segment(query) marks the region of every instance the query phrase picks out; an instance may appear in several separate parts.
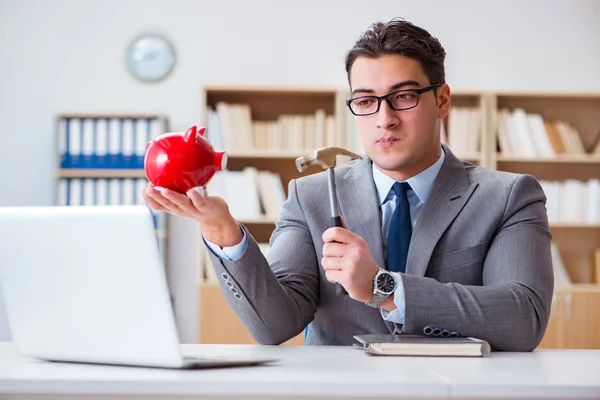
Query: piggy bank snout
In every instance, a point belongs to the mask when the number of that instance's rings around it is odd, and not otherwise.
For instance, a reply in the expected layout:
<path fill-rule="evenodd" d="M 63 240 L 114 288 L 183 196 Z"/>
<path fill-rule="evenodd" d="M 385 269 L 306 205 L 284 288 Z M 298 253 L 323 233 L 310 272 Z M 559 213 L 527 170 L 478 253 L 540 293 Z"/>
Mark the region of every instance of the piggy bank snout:
<path fill-rule="evenodd" d="M 217 169 L 217 171 L 221 171 L 225 170 L 227 163 L 227 156 L 226 152 L 222 151 L 217 151 L 215 152 L 214 153 L 214 165 Z"/>

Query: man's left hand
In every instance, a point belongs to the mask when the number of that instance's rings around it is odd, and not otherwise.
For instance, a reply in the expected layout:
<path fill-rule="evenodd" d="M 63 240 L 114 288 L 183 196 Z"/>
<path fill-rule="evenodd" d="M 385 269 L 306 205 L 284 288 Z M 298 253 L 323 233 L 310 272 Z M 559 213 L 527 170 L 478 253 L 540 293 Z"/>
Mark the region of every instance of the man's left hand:
<path fill-rule="evenodd" d="M 345 288 L 349 296 L 355 300 L 363 302 L 367 302 L 371 300 L 373 296 L 373 278 L 379 270 L 379 267 L 373 258 L 370 250 L 363 238 L 344 228 L 336 227 L 327 229 L 323 234 L 322 238 L 324 242 L 322 264 L 328 280 L 333 283 L 339 283 Z"/>

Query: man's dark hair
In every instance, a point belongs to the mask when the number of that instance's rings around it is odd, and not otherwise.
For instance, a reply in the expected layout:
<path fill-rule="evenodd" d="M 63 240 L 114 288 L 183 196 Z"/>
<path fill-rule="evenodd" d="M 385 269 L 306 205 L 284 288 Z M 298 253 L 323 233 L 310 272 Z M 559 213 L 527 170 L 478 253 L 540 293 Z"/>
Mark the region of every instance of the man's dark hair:
<path fill-rule="evenodd" d="M 376 58 L 386 55 L 395 54 L 404 56 L 418 61 L 429 80 L 432 84 L 445 82 L 445 71 L 444 62 L 446 53 L 440 42 L 427 31 L 401 18 L 395 18 L 386 23 L 378 22 L 373 23 L 366 32 L 361 35 L 352 48 L 345 56 L 345 67 L 350 83 L 350 71 L 355 60 L 360 56 L 372 58 Z"/>

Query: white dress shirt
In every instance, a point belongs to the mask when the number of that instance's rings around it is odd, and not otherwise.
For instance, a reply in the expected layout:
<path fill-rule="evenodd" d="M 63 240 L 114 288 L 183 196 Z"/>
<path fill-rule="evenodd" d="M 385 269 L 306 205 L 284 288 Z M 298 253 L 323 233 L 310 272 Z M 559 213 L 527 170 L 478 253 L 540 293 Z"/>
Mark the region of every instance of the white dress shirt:
<path fill-rule="evenodd" d="M 412 190 L 406 192 L 410 207 L 411 222 L 414 227 L 428 197 L 434 182 L 441 168 L 446 155 L 442 149 L 440 158 L 432 165 L 425 170 L 407 180 Z M 373 176 L 382 213 L 382 234 L 384 249 L 387 248 L 387 240 L 390 221 L 396 205 L 396 196 L 391 188 L 396 181 L 383 173 L 373 165 Z M 393 272 L 397 283 L 394 295 L 394 302 L 397 308 L 391 312 L 381 309 L 382 316 L 387 321 L 402 325 L 405 318 L 405 297 L 401 274 Z M 208 247 L 220 258 L 233 261 L 239 259 L 246 250 L 247 240 L 245 232 L 242 241 L 236 245 L 223 248 L 203 238 Z M 396 331 L 400 332 L 400 327 L 396 327 Z"/>

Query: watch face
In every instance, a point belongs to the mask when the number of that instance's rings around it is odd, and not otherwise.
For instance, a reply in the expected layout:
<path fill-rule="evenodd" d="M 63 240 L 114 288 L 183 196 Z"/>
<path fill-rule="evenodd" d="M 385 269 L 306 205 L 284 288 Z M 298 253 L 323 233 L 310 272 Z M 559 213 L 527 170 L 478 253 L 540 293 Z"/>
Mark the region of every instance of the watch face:
<path fill-rule="evenodd" d="M 378 275 L 376 282 L 377 284 L 377 289 L 387 294 L 391 294 L 394 291 L 395 287 L 395 281 L 393 277 L 390 273 L 385 272 Z"/>
<path fill-rule="evenodd" d="M 165 78 L 173 69 L 175 62 L 175 53 L 173 47 L 166 38 L 156 34 L 145 34 L 135 39 L 130 45 L 127 50 L 126 60 L 129 69 L 134 76 L 142 81 L 151 82 L 157 82 Z"/>

